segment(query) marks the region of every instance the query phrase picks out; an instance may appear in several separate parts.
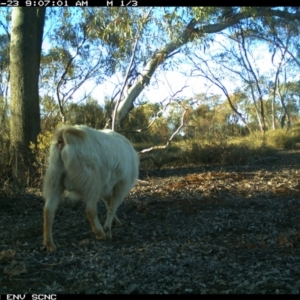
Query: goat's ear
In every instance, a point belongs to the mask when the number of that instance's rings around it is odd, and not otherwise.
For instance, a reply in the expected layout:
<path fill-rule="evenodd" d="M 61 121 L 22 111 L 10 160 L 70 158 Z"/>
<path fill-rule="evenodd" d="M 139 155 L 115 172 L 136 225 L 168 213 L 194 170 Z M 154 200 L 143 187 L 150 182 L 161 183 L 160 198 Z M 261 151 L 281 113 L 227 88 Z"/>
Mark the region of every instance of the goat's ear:
<path fill-rule="evenodd" d="M 78 129 L 74 127 L 68 127 L 63 129 L 63 136 L 71 135 L 72 136 L 76 137 L 80 139 L 84 139 L 86 137 L 86 133 L 82 130 Z"/>

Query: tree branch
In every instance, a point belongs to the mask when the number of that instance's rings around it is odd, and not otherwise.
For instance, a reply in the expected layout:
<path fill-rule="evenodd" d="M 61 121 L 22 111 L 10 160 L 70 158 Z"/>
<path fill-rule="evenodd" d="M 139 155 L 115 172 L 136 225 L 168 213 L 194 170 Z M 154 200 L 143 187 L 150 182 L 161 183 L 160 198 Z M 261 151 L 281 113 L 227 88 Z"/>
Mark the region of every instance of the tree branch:
<path fill-rule="evenodd" d="M 188 110 L 188 108 L 184 108 L 183 105 L 181 105 L 184 111 L 181 118 L 181 123 L 174 133 L 171 136 L 168 140 L 166 144 L 167 145 L 161 146 L 154 146 L 150 148 L 146 149 L 143 150 L 139 152 L 139 154 L 143 154 L 154 150 L 162 149 L 166 149 L 170 144 L 175 135 L 177 134 L 184 125 L 184 118 Z"/>
<path fill-rule="evenodd" d="M 196 37 L 200 38 L 206 34 L 216 33 L 236 24 L 240 21 L 252 17 L 261 17 L 265 16 L 272 17 L 280 17 L 292 21 L 300 19 L 300 13 L 292 13 L 276 10 L 268 7 L 257 8 L 255 15 L 249 11 L 238 13 L 227 19 L 215 24 L 211 24 L 202 26 L 200 22 L 194 19 L 191 20 L 184 30 L 181 35 L 164 46 L 153 55 L 146 65 L 139 78 L 130 89 L 128 94 L 118 107 L 117 118 L 120 125 L 122 121 L 127 115 L 134 101 L 139 95 L 150 80 L 156 70 L 168 57 L 173 55 L 169 55 Z M 199 25 L 199 29 L 195 27 Z"/>

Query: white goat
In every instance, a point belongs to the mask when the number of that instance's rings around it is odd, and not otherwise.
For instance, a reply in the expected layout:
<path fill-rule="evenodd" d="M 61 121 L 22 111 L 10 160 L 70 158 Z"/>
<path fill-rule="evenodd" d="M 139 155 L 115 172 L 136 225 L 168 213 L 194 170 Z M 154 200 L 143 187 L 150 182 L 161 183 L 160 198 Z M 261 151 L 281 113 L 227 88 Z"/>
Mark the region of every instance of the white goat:
<path fill-rule="evenodd" d="M 53 241 L 52 232 L 52 227 L 56 209 L 62 196 L 64 190 L 68 191 L 70 198 L 77 199 L 82 199 L 86 204 L 86 214 L 93 232 L 97 239 L 111 238 L 111 226 L 113 219 L 120 223 L 116 215 L 117 209 L 136 182 L 138 177 L 139 160 L 138 156 L 131 143 L 123 136 L 111 130 L 97 130 L 81 125 L 63 126 L 54 133 L 52 143 L 50 148 L 49 165 L 45 175 L 43 187 L 43 196 L 46 201 L 44 209 L 44 239 L 43 244 L 48 251 L 55 251 L 56 247 Z M 101 199 L 105 202 L 107 209 L 107 217 L 104 225 L 105 233 L 99 221 L 97 214 L 97 202 Z"/>

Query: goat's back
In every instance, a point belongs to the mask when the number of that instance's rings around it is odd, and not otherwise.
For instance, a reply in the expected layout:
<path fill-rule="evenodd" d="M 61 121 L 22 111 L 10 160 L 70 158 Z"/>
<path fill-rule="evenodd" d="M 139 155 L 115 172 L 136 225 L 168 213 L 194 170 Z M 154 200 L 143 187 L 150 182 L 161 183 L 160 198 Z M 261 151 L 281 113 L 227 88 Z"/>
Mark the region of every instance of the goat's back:
<path fill-rule="evenodd" d="M 135 150 L 129 140 L 123 136 L 111 130 L 96 130 L 83 125 L 77 125 L 73 126 L 64 126 L 57 130 L 54 136 L 50 152 L 56 151 L 60 152 L 60 155 L 67 178 L 67 182 L 70 186 L 65 187 L 69 190 L 82 190 L 83 185 L 91 188 L 95 189 L 95 185 L 102 189 L 103 194 L 100 196 L 105 196 L 110 193 L 114 186 L 119 182 L 125 182 L 128 190 L 135 184 L 138 177 L 139 158 Z"/>

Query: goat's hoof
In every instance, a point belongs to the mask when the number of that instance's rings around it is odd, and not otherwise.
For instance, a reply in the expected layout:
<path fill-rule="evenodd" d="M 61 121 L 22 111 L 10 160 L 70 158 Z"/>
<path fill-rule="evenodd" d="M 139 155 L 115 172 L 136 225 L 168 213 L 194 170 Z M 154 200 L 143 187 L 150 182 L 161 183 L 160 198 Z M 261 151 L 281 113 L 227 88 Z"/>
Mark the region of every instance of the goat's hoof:
<path fill-rule="evenodd" d="M 101 234 L 97 233 L 98 234 L 95 234 L 96 239 L 99 240 L 106 240 L 106 235 L 105 234 Z"/>
<path fill-rule="evenodd" d="M 110 239 L 112 239 L 112 237 L 111 230 L 107 227 L 105 227 L 104 230 L 106 232 L 106 236 Z"/>
<path fill-rule="evenodd" d="M 48 252 L 52 252 L 56 251 L 57 248 L 55 244 L 54 243 L 44 242 L 43 244 L 45 247 L 47 251 Z"/>

